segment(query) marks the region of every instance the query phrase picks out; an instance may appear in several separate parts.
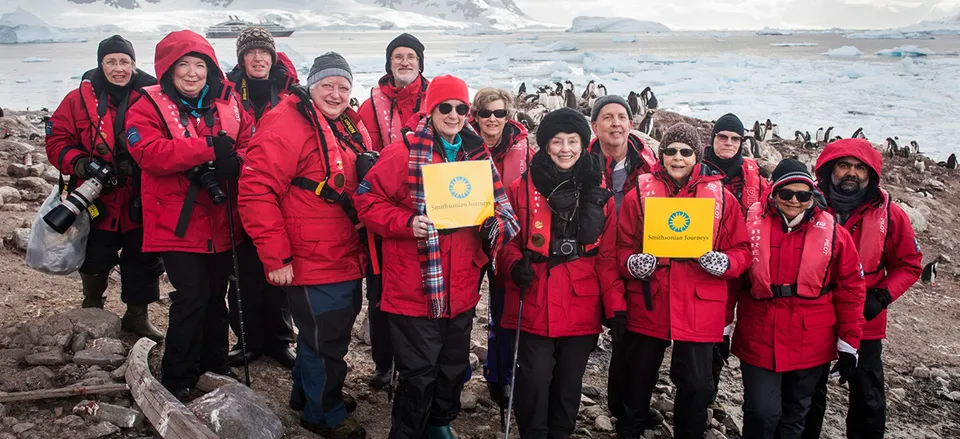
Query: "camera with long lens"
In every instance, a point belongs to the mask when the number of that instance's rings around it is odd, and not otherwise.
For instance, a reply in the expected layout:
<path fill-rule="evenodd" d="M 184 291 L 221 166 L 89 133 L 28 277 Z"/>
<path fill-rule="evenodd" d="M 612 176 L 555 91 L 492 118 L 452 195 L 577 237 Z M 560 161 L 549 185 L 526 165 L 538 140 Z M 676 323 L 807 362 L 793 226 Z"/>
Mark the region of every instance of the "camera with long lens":
<path fill-rule="evenodd" d="M 555 257 L 565 258 L 569 261 L 579 258 L 579 245 L 576 238 L 563 238 L 561 239 L 555 239 L 551 241 L 550 250 L 551 255 Z"/>
<path fill-rule="evenodd" d="M 72 191 L 63 202 L 54 208 L 43 217 L 44 222 L 57 232 L 63 234 L 71 227 L 79 214 L 85 210 L 98 198 L 105 187 L 117 186 L 117 175 L 115 170 L 110 166 L 94 159 L 89 161 L 84 167 L 89 178 L 81 185 Z"/>
<path fill-rule="evenodd" d="M 187 177 L 192 180 L 197 181 L 200 185 L 206 191 L 214 205 L 220 205 L 226 200 L 226 196 L 219 184 L 213 167 L 210 162 L 205 164 L 196 166 L 187 172 Z"/>

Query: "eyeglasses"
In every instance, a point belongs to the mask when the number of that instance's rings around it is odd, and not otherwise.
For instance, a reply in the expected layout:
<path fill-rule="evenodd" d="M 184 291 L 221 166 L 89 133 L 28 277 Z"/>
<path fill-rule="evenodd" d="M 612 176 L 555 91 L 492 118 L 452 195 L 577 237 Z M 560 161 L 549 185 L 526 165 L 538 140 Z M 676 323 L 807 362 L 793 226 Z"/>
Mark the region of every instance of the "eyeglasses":
<path fill-rule="evenodd" d="M 469 109 L 468 105 L 464 104 L 460 104 L 455 107 L 451 104 L 447 103 L 440 103 L 437 107 L 441 114 L 448 114 L 455 109 L 458 115 L 462 116 L 467 114 Z"/>
<path fill-rule="evenodd" d="M 108 60 L 110 61 L 103 62 L 103 65 L 110 68 L 114 68 L 118 66 L 118 65 L 123 68 L 129 68 L 132 64 L 132 62 L 125 60 L 118 61 L 114 60 Z"/>
<path fill-rule="evenodd" d="M 671 147 L 662 149 L 660 150 L 666 156 L 673 156 L 679 153 L 683 157 L 690 157 L 694 155 L 694 150 L 690 148 L 682 148 Z"/>
<path fill-rule="evenodd" d="M 400 63 L 405 60 L 409 63 L 413 64 L 418 62 L 418 56 L 415 54 L 410 54 L 405 57 L 401 54 L 397 54 L 392 56 L 392 60 L 398 63 Z"/>
<path fill-rule="evenodd" d="M 735 143 L 741 143 L 743 139 L 742 137 L 738 136 L 729 136 L 721 133 L 717 133 L 715 137 L 723 142 L 731 141 Z"/>
<path fill-rule="evenodd" d="M 497 118 L 502 119 L 506 117 L 508 113 L 508 111 L 504 109 L 492 110 L 488 110 L 484 109 L 477 112 L 477 116 L 481 118 L 488 118 L 492 115 Z"/>
<path fill-rule="evenodd" d="M 784 201 L 789 201 L 795 197 L 798 202 L 804 203 L 810 201 L 813 195 L 812 191 L 794 191 L 787 189 L 779 189 L 777 192 L 777 196 Z"/>

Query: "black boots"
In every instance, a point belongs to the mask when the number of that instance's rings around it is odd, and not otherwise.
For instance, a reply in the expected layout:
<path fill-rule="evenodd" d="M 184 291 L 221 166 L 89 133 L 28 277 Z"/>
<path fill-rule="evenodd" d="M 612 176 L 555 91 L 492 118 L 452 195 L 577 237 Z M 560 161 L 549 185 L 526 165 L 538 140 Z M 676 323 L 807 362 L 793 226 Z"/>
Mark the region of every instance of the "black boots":
<path fill-rule="evenodd" d="M 105 300 L 104 294 L 108 285 L 109 273 L 105 274 L 98 274 L 90 275 L 81 273 L 82 289 L 84 297 L 81 306 L 83 308 L 98 308 L 103 309 Z"/>
<path fill-rule="evenodd" d="M 148 317 L 148 309 L 147 305 L 128 305 L 124 315 L 121 319 L 121 329 L 134 334 L 140 337 L 146 337 L 160 344 L 164 339 L 164 334 L 154 326 L 153 326 Z"/>

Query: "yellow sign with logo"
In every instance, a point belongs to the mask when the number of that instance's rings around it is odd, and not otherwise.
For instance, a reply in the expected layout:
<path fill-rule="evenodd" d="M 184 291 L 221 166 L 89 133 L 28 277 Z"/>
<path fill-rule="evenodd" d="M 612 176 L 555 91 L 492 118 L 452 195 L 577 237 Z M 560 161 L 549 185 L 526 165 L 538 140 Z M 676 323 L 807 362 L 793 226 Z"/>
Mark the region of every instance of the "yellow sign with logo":
<path fill-rule="evenodd" d="M 484 219 L 494 214 L 494 195 L 491 165 L 489 160 L 440 163 L 422 166 L 427 217 L 432 220 L 437 229 L 449 229 L 480 225 Z"/>
<path fill-rule="evenodd" d="M 714 231 L 715 199 L 711 198 L 662 198 L 652 197 L 645 199 L 645 206 L 643 214 L 643 251 L 657 257 L 668 258 L 698 258 L 707 252 L 712 250 Z"/>

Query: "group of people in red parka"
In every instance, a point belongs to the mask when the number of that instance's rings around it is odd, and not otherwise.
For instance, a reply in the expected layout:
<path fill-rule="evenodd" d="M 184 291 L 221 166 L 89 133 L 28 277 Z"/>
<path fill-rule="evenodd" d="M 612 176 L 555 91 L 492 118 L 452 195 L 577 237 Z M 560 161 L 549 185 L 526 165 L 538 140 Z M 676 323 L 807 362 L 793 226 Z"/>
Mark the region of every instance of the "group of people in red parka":
<path fill-rule="evenodd" d="M 397 384 L 391 417 L 390 439 L 451 439 L 464 384 L 470 377 L 471 333 L 484 277 L 489 288 L 489 351 L 482 372 L 495 402 L 513 407 L 520 438 L 568 438 L 575 430 L 584 372 L 605 326 L 613 340 L 606 395 L 619 438 L 636 439 L 665 419 L 650 405 L 667 347 L 671 347 L 669 378 L 675 387 L 674 437 L 701 439 L 709 424 L 708 414 L 725 415 L 716 390 L 731 353 L 739 358 L 743 384 L 743 438 L 819 438 L 831 374 L 850 384 L 847 438 L 879 438 L 885 433 L 885 406 L 882 350 L 888 307 L 920 277 L 921 254 L 909 219 L 881 186 L 882 157 L 866 139 L 844 139 L 825 145 L 814 167 L 786 158 L 765 179 L 757 162 L 743 156 L 744 127 L 737 115 L 722 115 L 708 134 L 682 122 L 668 128 L 654 149 L 633 131 L 631 106 L 616 94 L 597 98 L 588 116 L 566 107 L 546 114 L 537 127 L 534 146 L 525 126 L 514 120 L 518 105 L 509 90 L 482 87 L 471 100 L 466 82 L 452 75 L 424 78 L 424 46 L 416 37 L 403 33 L 387 45 L 385 73 L 356 112 L 350 105 L 355 80 L 348 60 L 333 51 L 317 56 L 304 82 L 265 28 L 250 27 L 237 40 L 237 68 L 225 75 L 210 42 L 192 31 L 173 31 L 156 44 L 155 78 L 137 68 L 133 44 L 117 35 L 100 42 L 97 65 L 64 100 L 46 126 L 49 161 L 69 178 L 70 191 L 103 165 L 117 170 L 118 180 L 101 194 L 81 273 L 84 307 L 103 307 L 110 270 L 120 264 L 124 330 L 164 342 L 161 381 L 177 398 L 186 399 L 205 371 L 235 376 L 231 367 L 269 356 L 293 371 L 289 407 L 302 413 L 301 426 L 326 438 L 360 439 L 368 434 L 352 413 L 358 403 L 343 390 L 351 330 L 361 310 L 365 283 L 375 373 L 367 381 L 376 390 Z M 427 213 L 423 166 L 468 161 L 490 163 L 494 212 L 477 227 L 438 228 Z M 705 198 L 713 201 L 711 249 L 696 258 L 667 258 L 644 247 L 647 200 L 653 198 Z M 158 277 L 165 270 L 173 287 L 166 335 L 150 324 L 146 306 L 159 299 Z M 228 328 L 232 326 L 240 341 L 230 349 Z"/>

